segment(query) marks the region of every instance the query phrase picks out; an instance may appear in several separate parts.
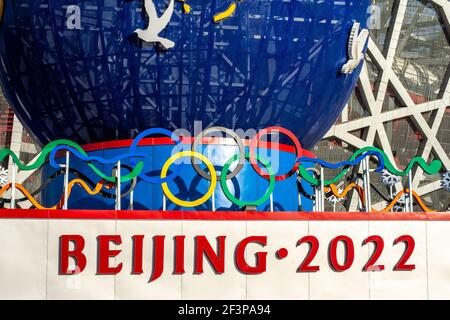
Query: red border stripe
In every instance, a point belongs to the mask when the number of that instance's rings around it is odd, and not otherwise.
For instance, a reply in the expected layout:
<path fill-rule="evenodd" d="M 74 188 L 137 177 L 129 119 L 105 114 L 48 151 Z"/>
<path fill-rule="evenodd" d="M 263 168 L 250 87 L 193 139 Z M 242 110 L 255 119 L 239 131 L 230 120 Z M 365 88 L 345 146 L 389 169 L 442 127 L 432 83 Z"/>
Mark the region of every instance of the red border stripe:
<path fill-rule="evenodd" d="M 76 220 L 84 219 L 88 220 L 90 219 L 109 220 L 113 220 L 117 219 L 117 211 L 113 210 L 56 210 L 48 210 L 49 219 L 78 219 Z"/>
<path fill-rule="evenodd" d="M 117 140 L 113 141 L 89 144 L 83 145 L 82 147 L 86 152 L 93 151 L 108 149 L 123 148 L 128 147 L 132 144 L 133 140 L 128 138 L 127 140 Z M 160 137 L 156 138 L 145 138 L 140 141 L 139 146 L 166 145 L 171 145 L 176 144 L 168 137 Z M 270 149 L 275 149 L 286 152 L 295 153 L 295 147 L 291 145 L 282 144 L 270 142 L 262 143 L 257 146 Z M 236 144 L 233 139 L 229 138 L 218 138 L 206 137 L 202 139 L 202 144 L 217 144 L 234 145 Z M 194 140 L 194 138 L 181 137 L 181 143 L 192 144 Z M 308 157 L 315 158 L 315 156 L 312 152 L 303 149 L 303 156 Z M 250 140 L 246 139 L 245 138 L 244 143 L 248 147 L 250 143 Z"/>
<path fill-rule="evenodd" d="M 282 221 L 340 221 L 359 220 L 374 221 L 393 220 L 406 221 L 410 220 L 415 221 L 427 220 L 434 221 L 450 221 L 450 212 L 434 212 L 430 213 L 414 212 L 388 212 L 384 213 L 372 212 L 368 213 L 364 212 L 267 212 L 233 211 L 158 211 L 154 210 L 142 211 L 137 211 L 95 210 L 48 210 L 26 209 L 0 209 L 0 219 L 62 219 L 85 220 L 95 219 L 100 220 L 173 220 L 236 221 L 248 220 L 251 221 L 265 221 L 269 220 Z"/>

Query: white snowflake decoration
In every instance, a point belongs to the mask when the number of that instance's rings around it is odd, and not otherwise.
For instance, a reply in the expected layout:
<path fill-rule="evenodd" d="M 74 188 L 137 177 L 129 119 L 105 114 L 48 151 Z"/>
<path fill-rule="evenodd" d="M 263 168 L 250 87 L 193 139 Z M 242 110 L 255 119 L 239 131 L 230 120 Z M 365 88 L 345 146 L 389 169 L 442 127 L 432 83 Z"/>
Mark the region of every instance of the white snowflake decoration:
<path fill-rule="evenodd" d="M 443 173 L 441 182 L 441 186 L 445 189 L 450 192 L 450 170 L 444 173 Z"/>
<path fill-rule="evenodd" d="M 335 205 L 339 203 L 344 200 L 345 200 L 345 197 L 341 198 L 338 197 L 333 194 L 333 195 L 330 196 L 326 198 L 331 204 Z M 343 190 L 344 189 L 340 188 L 338 190 L 339 194 L 342 194 Z"/>
<path fill-rule="evenodd" d="M 5 186 L 8 182 L 8 170 L 0 166 L 0 186 Z"/>
<path fill-rule="evenodd" d="M 402 178 L 391 173 L 385 169 L 383 169 L 381 175 L 381 182 L 385 185 L 389 186 L 393 186 L 400 182 Z"/>
<path fill-rule="evenodd" d="M 396 203 L 393 207 L 393 211 L 396 212 L 402 212 L 404 209 L 405 203 L 405 199 L 403 196 L 399 198 Z"/>
<path fill-rule="evenodd" d="M 392 211 L 397 212 L 401 212 L 405 211 L 405 206 L 407 210 L 409 206 L 409 195 L 408 193 L 404 193 L 400 198 L 398 198 L 392 209 Z"/>

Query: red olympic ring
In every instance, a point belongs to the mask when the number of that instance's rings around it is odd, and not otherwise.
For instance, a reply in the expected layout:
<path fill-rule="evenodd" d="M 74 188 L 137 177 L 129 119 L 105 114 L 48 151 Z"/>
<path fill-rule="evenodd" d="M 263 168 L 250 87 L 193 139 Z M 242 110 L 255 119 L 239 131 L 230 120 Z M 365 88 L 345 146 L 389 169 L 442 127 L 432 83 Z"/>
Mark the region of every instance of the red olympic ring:
<path fill-rule="evenodd" d="M 264 135 L 276 132 L 282 133 L 288 137 L 293 143 L 295 147 L 297 154 L 294 167 L 287 173 L 275 177 L 275 181 L 281 181 L 286 179 L 292 176 L 298 169 L 299 164 L 297 160 L 302 157 L 302 152 L 303 150 L 299 141 L 295 135 L 290 131 L 282 127 L 277 126 L 273 126 L 260 130 L 256 136 L 251 140 L 249 154 L 250 152 L 250 162 L 255 171 L 261 176 L 266 179 L 270 179 L 270 175 L 264 172 L 258 165 L 255 154 L 255 150 L 260 139 Z"/>

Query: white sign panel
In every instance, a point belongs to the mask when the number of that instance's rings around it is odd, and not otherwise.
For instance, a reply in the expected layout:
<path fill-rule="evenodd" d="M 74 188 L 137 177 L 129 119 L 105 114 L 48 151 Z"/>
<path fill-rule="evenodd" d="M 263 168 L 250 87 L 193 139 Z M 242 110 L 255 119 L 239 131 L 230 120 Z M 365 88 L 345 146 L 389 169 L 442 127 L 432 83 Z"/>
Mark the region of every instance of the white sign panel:
<path fill-rule="evenodd" d="M 290 213 L 200 212 L 160 212 L 0 210 L 0 298 L 7 299 L 269 299 L 450 299 L 450 214 L 442 213 L 376 213 Z"/>

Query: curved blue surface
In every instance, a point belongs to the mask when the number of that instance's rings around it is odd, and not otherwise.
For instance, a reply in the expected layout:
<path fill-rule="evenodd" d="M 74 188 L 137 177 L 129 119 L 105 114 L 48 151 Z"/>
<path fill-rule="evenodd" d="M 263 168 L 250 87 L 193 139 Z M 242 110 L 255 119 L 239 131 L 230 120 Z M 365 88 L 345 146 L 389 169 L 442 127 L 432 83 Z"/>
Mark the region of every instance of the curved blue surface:
<path fill-rule="evenodd" d="M 361 66 L 353 74 L 346 76 L 338 72 L 347 59 L 347 44 L 350 30 L 354 21 L 360 22 L 362 27 L 366 27 L 366 9 L 370 0 L 317 1 L 253 0 L 240 1 L 234 15 L 218 24 L 212 23 L 212 16 L 225 5 L 223 1 L 187 0 L 193 11 L 183 15 L 180 2 L 175 2 L 175 11 L 169 25 L 160 35 L 175 42 L 175 47 L 167 51 L 162 51 L 152 45 L 138 40 L 133 32 L 137 28 L 146 28 L 148 17 L 142 10 L 144 0 L 5 0 L 5 13 L 0 29 L 0 78 L 5 94 L 18 115 L 42 143 L 59 138 L 73 139 L 80 144 L 129 138 L 147 128 L 162 127 L 172 130 L 182 128 L 194 133 L 194 121 L 202 121 L 203 129 L 217 124 L 232 129 L 255 130 L 274 125 L 280 125 L 294 132 L 306 149 L 313 146 L 327 131 L 337 118 L 349 97 L 357 79 Z M 80 7 L 82 30 L 69 30 L 66 25 L 67 6 L 76 4 Z M 168 0 L 153 0 L 161 14 L 167 6 Z"/>

